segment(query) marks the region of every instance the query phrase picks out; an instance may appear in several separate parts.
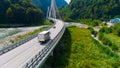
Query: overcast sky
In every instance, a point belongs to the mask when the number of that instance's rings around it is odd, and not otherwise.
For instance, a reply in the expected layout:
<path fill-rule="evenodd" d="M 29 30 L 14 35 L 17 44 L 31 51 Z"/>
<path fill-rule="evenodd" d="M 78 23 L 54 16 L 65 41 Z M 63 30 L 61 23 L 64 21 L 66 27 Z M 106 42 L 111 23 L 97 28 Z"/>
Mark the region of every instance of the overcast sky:
<path fill-rule="evenodd" d="M 71 0 L 64 0 L 69 4 Z"/>

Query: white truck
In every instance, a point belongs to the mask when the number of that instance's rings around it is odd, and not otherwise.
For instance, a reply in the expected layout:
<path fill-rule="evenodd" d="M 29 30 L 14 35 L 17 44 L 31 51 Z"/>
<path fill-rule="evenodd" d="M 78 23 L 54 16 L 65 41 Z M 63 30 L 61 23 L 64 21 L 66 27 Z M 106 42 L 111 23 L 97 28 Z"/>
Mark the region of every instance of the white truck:
<path fill-rule="evenodd" d="M 44 43 L 48 41 L 49 39 L 50 41 L 50 32 L 48 31 L 43 31 L 39 33 L 38 34 L 38 40 L 40 43 Z"/>

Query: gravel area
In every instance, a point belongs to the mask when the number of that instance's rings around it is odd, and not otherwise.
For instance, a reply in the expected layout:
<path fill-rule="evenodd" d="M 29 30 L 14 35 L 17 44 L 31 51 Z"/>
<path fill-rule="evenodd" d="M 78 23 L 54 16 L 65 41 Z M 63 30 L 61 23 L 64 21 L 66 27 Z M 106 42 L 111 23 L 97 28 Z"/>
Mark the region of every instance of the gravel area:
<path fill-rule="evenodd" d="M 79 23 L 71 22 L 66 22 L 65 25 L 68 26 L 77 26 L 81 28 L 88 28 L 88 25 L 83 24 Z"/>

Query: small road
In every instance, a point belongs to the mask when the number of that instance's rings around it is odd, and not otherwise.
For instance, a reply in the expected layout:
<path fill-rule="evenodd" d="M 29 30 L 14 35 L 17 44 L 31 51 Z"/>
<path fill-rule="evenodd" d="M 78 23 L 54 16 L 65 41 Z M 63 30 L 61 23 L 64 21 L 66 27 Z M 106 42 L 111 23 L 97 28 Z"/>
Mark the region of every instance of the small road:
<path fill-rule="evenodd" d="M 83 24 L 79 23 L 69 22 L 65 22 L 65 25 L 68 26 L 77 26 L 81 28 L 88 28 L 88 25 Z"/>
<path fill-rule="evenodd" d="M 111 49 L 112 48 L 107 45 L 104 45 L 98 38 L 98 37 L 99 36 L 95 37 L 92 35 L 91 35 L 94 39 L 98 41 L 101 45 L 107 48 L 112 52 L 114 53 L 115 52 Z"/>

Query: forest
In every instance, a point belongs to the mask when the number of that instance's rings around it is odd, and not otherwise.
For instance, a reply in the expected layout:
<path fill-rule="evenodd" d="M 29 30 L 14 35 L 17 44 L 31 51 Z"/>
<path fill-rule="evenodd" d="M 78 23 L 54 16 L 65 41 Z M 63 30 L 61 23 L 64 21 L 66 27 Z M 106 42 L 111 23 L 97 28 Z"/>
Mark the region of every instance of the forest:
<path fill-rule="evenodd" d="M 99 40 L 105 45 L 109 46 L 113 51 L 119 53 L 120 51 L 120 41 L 119 43 L 120 39 L 120 23 L 115 23 L 114 26 L 109 27 L 105 27 L 105 26 L 100 29 L 98 35 Z"/>
<path fill-rule="evenodd" d="M 34 5 L 42 10 L 44 14 L 45 15 L 47 11 L 47 9 L 51 2 L 51 0 L 30 0 Z M 56 2 L 56 4 L 58 8 L 61 7 L 62 9 L 62 7 L 67 5 L 67 2 L 64 0 L 55 0 Z"/>
<path fill-rule="evenodd" d="M 34 6 L 29 0 L 0 0 L 0 25 L 5 25 L 3 26 L 10 24 L 15 24 L 13 25 L 17 24 L 17 26 L 28 26 L 42 24 L 41 22 L 43 21 L 43 12 L 39 9 Z"/>
<path fill-rule="evenodd" d="M 108 20 L 115 17 L 116 19 L 116 17 L 120 17 L 120 5 L 119 7 L 120 3 L 120 0 L 88 0 L 90 1 L 86 0 L 72 0 L 70 4 L 69 5 L 64 7 L 65 8 L 61 8 L 61 13 L 64 20 L 67 21 L 75 20 L 80 19 L 90 19 L 94 20 L 92 19 Z"/>
<path fill-rule="evenodd" d="M 43 22 L 44 22 L 48 6 L 50 5 L 51 1 L 49 0 L 0 0 L 0 27 L 9 27 L 14 26 L 12 27 L 23 26 L 32 26 L 44 24 Z M 57 6 L 60 7 L 67 5 L 67 3 L 63 0 L 56 0 Z"/>

